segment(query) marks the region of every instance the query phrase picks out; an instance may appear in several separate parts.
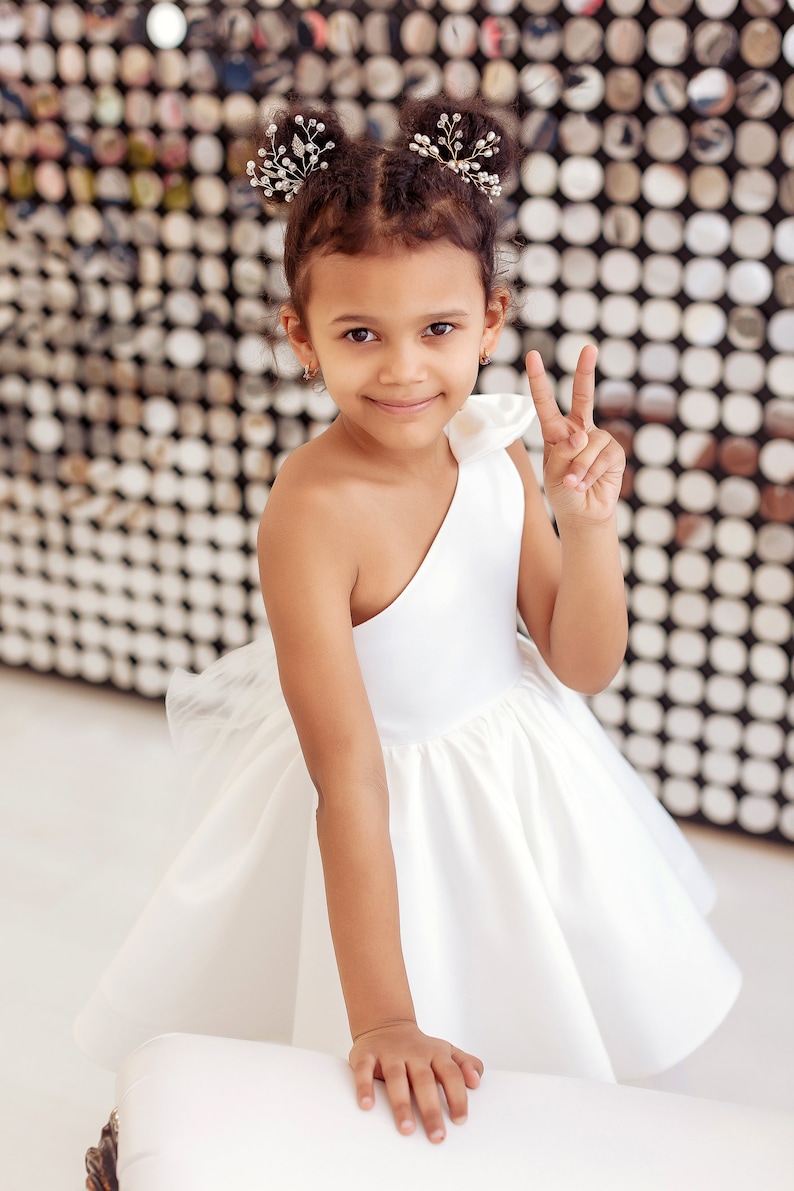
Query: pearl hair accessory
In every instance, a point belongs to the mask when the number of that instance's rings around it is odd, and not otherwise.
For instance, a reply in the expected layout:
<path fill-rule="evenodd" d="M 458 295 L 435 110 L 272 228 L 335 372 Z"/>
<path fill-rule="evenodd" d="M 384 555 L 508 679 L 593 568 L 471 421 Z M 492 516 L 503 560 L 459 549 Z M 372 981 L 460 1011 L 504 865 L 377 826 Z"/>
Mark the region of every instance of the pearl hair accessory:
<path fill-rule="evenodd" d="M 250 185 L 263 187 L 266 198 L 283 197 L 284 201 L 290 202 L 310 173 L 316 169 L 326 170 L 328 166 L 326 161 L 319 162 L 320 155 L 335 148 L 335 142 L 330 140 L 323 144 L 316 139 L 325 131 L 325 125 L 314 118 L 306 120 L 303 115 L 296 115 L 294 121 L 305 133 L 305 141 L 295 132 L 291 144 L 292 157 L 288 156 L 286 145 L 275 146 L 275 136 L 278 130 L 277 125 L 272 123 L 266 128 L 266 134 L 270 139 L 271 150 L 263 148 L 258 149 L 258 156 L 264 160 L 260 163 L 250 159 L 247 164 L 247 173 L 250 178 Z M 258 169 L 262 177 L 255 176 Z"/>
<path fill-rule="evenodd" d="M 464 182 L 470 183 L 487 195 L 490 201 L 501 194 L 499 175 L 484 172 L 478 158 L 490 158 L 499 152 L 498 143 L 502 138 L 492 131 L 488 132 L 485 137 L 477 140 L 472 151 L 465 157 L 458 156 L 465 149 L 456 126 L 463 119 L 459 112 L 450 116 L 445 113 L 440 116 L 437 126 L 442 132 L 434 145 L 428 135 L 413 134 L 408 148 L 423 157 L 432 157 L 443 166 L 457 173 Z"/>

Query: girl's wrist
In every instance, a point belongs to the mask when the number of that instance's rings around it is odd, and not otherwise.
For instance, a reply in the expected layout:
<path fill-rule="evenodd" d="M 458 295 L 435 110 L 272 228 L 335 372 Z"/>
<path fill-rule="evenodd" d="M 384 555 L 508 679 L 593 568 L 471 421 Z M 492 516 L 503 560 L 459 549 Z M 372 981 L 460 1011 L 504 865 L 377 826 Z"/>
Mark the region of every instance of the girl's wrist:
<path fill-rule="evenodd" d="M 368 1027 L 351 1033 L 352 1038 L 354 1043 L 368 1036 L 394 1027 L 409 1026 L 418 1028 L 415 1017 L 410 1017 L 401 1018 L 392 1018 L 386 1019 Z"/>
<path fill-rule="evenodd" d="M 346 990 L 354 994 L 347 999 L 348 1020 L 351 1036 L 355 1042 L 359 1038 L 378 1030 L 394 1025 L 416 1024 L 416 1012 L 406 979 L 404 992 L 394 988 L 376 990 L 371 988 L 369 996 L 364 989 Z M 398 982 L 395 976 L 394 984 Z"/>
<path fill-rule="evenodd" d="M 616 514 L 612 513 L 604 519 L 596 520 L 586 517 L 568 517 L 556 518 L 557 527 L 561 542 L 578 540 L 589 541 L 618 540 L 617 519 Z"/>

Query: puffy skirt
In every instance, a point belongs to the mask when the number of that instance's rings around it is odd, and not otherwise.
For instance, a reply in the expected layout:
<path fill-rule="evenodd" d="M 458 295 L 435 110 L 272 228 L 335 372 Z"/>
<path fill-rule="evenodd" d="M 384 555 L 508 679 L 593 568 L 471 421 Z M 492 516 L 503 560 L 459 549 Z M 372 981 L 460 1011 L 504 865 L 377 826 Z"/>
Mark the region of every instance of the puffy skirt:
<path fill-rule="evenodd" d="M 714 900 L 714 887 L 682 833 L 603 731 L 581 698 L 558 683 L 531 643 L 521 638 L 523 668 L 519 680 L 471 721 L 441 736 L 383 749 L 390 792 L 390 827 L 397 873 L 403 949 L 419 1027 L 479 1056 L 486 1066 L 611 1081 L 642 1078 L 676 1064 L 708 1037 L 727 1013 L 739 990 L 742 976 L 704 919 Z M 179 1031 L 283 1042 L 346 1056 L 351 1044 L 330 934 L 315 823 L 316 798 L 278 682 L 273 644 L 267 635 L 221 658 L 198 677 L 177 670 L 166 697 L 169 721 L 177 747 L 198 757 L 191 784 L 186 841 L 76 1023 L 77 1041 L 99 1063 L 115 1069 L 127 1053 L 156 1034 Z"/>

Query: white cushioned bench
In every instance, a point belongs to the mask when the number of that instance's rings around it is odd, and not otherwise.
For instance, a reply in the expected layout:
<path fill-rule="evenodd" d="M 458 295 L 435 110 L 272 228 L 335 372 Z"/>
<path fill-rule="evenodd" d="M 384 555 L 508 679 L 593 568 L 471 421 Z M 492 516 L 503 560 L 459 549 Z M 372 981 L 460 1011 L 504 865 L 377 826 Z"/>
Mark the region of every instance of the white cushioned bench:
<path fill-rule="evenodd" d="M 725 1103 L 575 1079 L 489 1070 L 470 1100 L 469 1122 L 463 1127 L 449 1126 L 446 1142 L 431 1146 L 420 1129 L 406 1138 L 396 1132 L 382 1084 L 376 1084 L 376 1107 L 366 1114 L 355 1103 L 351 1072 L 343 1059 L 273 1044 L 172 1033 L 152 1040 L 129 1056 L 118 1073 L 116 1089 L 119 1120 L 118 1169 L 120 1191 L 353 1191 L 371 1187 L 381 1191 L 611 1191 L 790 1191 L 794 1185 L 794 1116 Z"/>

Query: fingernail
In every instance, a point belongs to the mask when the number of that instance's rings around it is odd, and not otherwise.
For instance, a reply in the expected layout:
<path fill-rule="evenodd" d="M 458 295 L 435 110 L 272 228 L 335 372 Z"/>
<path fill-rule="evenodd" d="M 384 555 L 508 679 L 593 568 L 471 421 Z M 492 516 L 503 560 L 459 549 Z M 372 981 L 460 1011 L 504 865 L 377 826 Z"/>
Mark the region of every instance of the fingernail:
<path fill-rule="evenodd" d="M 360 1105 L 362 1109 L 368 1109 L 372 1108 L 374 1103 L 373 1099 L 369 1095 L 361 1098 Z"/>
<path fill-rule="evenodd" d="M 400 1123 L 399 1128 L 401 1132 L 405 1134 L 409 1134 L 413 1132 L 415 1128 L 415 1124 L 409 1120 L 405 1120 Z"/>
<path fill-rule="evenodd" d="M 438 1142 L 443 1140 L 445 1135 L 442 1129 L 436 1129 L 429 1135 L 432 1142 Z"/>
<path fill-rule="evenodd" d="M 455 1125 L 461 1125 L 467 1122 L 467 1114 L 465 1114 L 460 1116 L 452 1117 L 452 1120 Z"/>
<path fill-rule="evenodd" d="M 472 1074 L 475 1081 L 475 1086 L 479 1085 L 481 1077 L 480 1076 L 478 1072 L 474 1071 Z"/>

